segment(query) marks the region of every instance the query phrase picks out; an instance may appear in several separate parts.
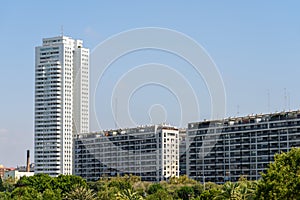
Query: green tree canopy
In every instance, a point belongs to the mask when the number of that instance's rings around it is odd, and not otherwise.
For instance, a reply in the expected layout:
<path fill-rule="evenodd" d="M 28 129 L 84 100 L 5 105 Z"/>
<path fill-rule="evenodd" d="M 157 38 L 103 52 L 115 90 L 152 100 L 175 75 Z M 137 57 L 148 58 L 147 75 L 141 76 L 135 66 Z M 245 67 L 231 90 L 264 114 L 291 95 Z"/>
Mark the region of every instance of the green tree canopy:
<path fill-rule="evenodd" d="M 171 195 L 165 190 L 160 189 L 158 190 L 154 193 L 150 195 L 149 194 L 146 198 L 146 200 L 171 200 L 173 199 L 172 195 Z"/>
<path fill-rule="evenodd" d="M 54 191 L 50 189 L 46 189 L 42 194 L 43 200 L 60 200 L 62 199 L 61 195 L 61 191 L 59 190 L 54 190 Z"/>
<path fill-rule="evenodd" d="M 7 178 L 9 179 L 5 179 L 3 182 L 3 187 L 4 191 L 8 192 L 12 192 L 15 188 L 15 181 L 11 178 Z"/>
<path fill-rule="evenodd" d="M 190 186 L 185 186 L 181 187 L 178 191 L 177 189 L 178 196 L 180 199 L 187 200 L 191 199 L 194 195 L 194 191 L 192 187 Z"/>
<path fill-rule="evenodd" d="M 39 174 L 32 176 L 28 177 L 24 176 L 19 179 L 16 185 L 18 187 L 24 187 L 26 186 L 34 189 L 37 191 L 42 193 L 43 192 L 47 189 L 52 189 L 53 183 L 53 178 L 48 175 L 44 174 Z"/>
<path fill-rule="evenodd" d="M 269 167 L 266 172 L 262 174 L 262 178 L 258 184 L 257 195 L 257 199 L 300 199 L 300 148 L 292 148 L 289 152 L 275 155 L 275 161 L 269 165 Z"/>
<path fill-rule="evenodd" d="M 151 184 L 148 189 L 147 193 L 150 195 L 155 193 L 159 190 L 164 190 L 163 186 L 162 185 L 158 183 L 153 183 L 155 184 Z"/>
<path fill-rule="evenodd" d="M 2 179 L 0 176 L 0 192 L 6 191 L 5 190 Z"/>
<path fill-rule="evenodd" d="M 90 189 L 87 188 L 82 186 L 74 186 L 72 190 L 66 194 L 65 200 L 96 200 L 97 198 L 96 194 Z"/>
<path fill-rule="evenodd" d="M 42 196 L 38 191 L 33 188 L 29 187 L 20 187 L 16 188 L 11 194 L 11 198 L 13 199 L 24 200 L 31 200 L 33 199 L 38 200 L 42 200 Z"/>
<path fill-rule="evenodd" d="M 58 189 L 61 190 L 62 194 L 66 194 L 67 193 L 73 189 L 75 185 L 79 187 L 81 186 L 83 187 L 87 187 L 87 185 L 86 180 L 81 177 L 73 175 L 59 175 L 58 177 L 54 178 L 53 182 L 53 186 L 52 188 L 56 190 Z"/>
<path fill-rule="evenodd" d="M 47 196 L 51 196 L 54 195 L 55 197 L 66 194 L 67 193 L 73 189 L 74 185 L 85 187 L 87 187 L 87 185 L 86 181 L 82 178 L 78 176 L 70 175 L 60 175 L 57 177 L 50 177 L 49 175 L 43 174 L 39 174 L 32 176 L 28 177 L 24 176 L 20 178 L 16 185 L 17 188 L 28 187 L 33 189 L 39 193 Z M 53 192 L 55 194 L 50 194 Z M 43 193 L 46 192 L 45 194 Z"/>

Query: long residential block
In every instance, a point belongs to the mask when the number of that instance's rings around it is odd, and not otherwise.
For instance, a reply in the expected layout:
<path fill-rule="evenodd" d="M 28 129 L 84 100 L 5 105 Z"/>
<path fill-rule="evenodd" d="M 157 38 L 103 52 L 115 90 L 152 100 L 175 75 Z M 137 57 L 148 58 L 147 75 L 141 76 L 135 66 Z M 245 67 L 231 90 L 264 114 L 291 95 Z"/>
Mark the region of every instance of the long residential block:
<path fill-rule="evenodd" d="M 78 135 L 74 142 L 75 148 L 75 155 L 74 159 L 75 165 L 75 174 L 80 176 L 90 181 L 94 181 L 102 177 L 111 177 L 121 175 L 130 174 L 140 176 L 143 181 L 157 181 L 166 180 L 171 177 L 179 177 L 179 132 L 177 128 L 165 125 L 154 125 L 152 126 L 145 126 L 133 128 L 119 129 L 86 134 Z"/>
<path fill-rule="evenodd" d="M 208 182 L 223 183 L 227 181 L 237 181 L 242 174 L 251 180 L 256 180 L 260 178 L 260 173 L 265 171 L 269 163 L 273 161 L 275 153 L 287 152 L 293 147 L 300 147 L 300 111 L 293 111 L 289 112 L 284 112 L 269 114 L 265 114 L 241 117 L 233 118 L 228 118 L 224 120 L 205 121 L 188 124 L 187 135 L 187 154 L 186 158 L 187 166 L 187 173 L 189 177 L 202 182 Z"/>

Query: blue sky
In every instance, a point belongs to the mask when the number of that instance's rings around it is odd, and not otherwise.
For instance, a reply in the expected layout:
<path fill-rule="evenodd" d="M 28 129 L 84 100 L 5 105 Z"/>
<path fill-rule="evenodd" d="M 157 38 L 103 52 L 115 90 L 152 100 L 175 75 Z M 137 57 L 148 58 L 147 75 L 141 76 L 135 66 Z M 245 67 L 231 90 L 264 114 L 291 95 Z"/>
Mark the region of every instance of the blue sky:
<path fill-rule="evenodd" d="M 21 165 L 25 163 L 26 148 L 33 151 L 33 116 L 34 94 L 34 47 L 40 45 L 43 37 L 52 37 L 60 34 L 62 24 L 66 35 L 83 39 L 85 46 L 91 49 L 110 36 L 129 29 L 145 27 L 160 27 L 172 29 L 183 33 L 191 37 L 204 47 L 216 64 L 222 76 L 226 90 L 227 100 L 227 116 L 246 115 L 253 113 L 262 113 L 280 111 L 288 107 L 292 109 L 299 109 L 300 105 L 299 82 L 300 66 L 300 15 L 299 11 L 300 3 L 296 1 L 207 1 L 126 1 L 53 1 L 49 2 L 37 1 L 2 1 L 0 8 L 1 46 L 0 51 L 1 58 L 0 75 L 0 163 L 9 166 Z M 166 56 L 170 65 L 181 62 L 167 55 L 150 52 L 148 57 L 141 59 L 136 63 L 150 62 L 152 58 L 157 62 L 165 62 L 161 55 Z M 142 90 L 134 95 L 137 106 L 142 106 L 141 102 L 151 98 Z M 139 123 L 147 123 L 147 117 L 133 110 L 135 105 L 131 105 L 133 117 L 137 119 Z M 119 65 L 129 65 L 137 61 L 133 54 L 123 61 Z M 291 98 L 289 102 L 285 103 L 284 96 L 284 87 Z M 197 84 L 193 74 L 187 70 L 185 75 Z M 166 98 L 173 96 L 159 88 L 158 92 Z M 118 73 L 117 65 L 105 79 Z M 268 108 L 268 102 L 267 91 L 270 91 L 270 108 Z M 156 97 L 152 102 L 146 102 L 147 106 L 160 100 Z M 179 109 L 170 107 L 175 113 Z M 198 120 L 206 117 L 205 112 Z M 174 113 L 175 118 L 168 121 L 179 119 Z M 156 89 L 148 87 L 151 91 Z"/>

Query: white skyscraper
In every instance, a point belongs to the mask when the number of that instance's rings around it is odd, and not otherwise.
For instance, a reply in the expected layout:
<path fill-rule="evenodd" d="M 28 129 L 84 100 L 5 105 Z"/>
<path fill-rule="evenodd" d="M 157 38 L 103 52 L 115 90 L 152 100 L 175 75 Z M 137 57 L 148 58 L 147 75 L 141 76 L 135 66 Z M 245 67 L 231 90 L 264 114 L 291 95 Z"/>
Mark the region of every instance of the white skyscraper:
<path fill-rule="evenodd" d="M 75 40 L 69 37 L 63 36 L 43 39 L 43 45 L 36 47 L 35 56 L 35 148 L 35 173 L 44 173 L 52 176 L 56 176 L 60 174 L 72 174 L 73 142 L 73 135 L 77 133 L 89 133 L 89 49 L 83 47 L 83 42 L 80 40 Z"/>

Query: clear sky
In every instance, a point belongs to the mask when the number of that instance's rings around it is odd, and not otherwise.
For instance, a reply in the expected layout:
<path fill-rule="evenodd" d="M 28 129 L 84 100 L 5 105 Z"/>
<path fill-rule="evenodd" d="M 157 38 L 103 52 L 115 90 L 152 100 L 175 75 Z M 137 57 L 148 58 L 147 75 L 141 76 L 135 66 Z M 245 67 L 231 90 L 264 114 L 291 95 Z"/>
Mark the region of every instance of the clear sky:
<path fill-rule="evenodd" d="M 60 35 L 62 24 L 65 35 L 84 40 L 84 45 L 92 50 L 98 44 L 113 35 L 129 29 L 145 27 L 159 27 L 172 29 L 183 33 L 191 37 L 204 47 L 216 64 L 222 76 L 226 90 L 227 102 L 227 116 L 246 115 L 254 113 L 262 113 L 280 111 L 286 109 L 300 109 L 299 79 L 300 69 L 300 1 L 172 1 L 53 1 L 1 1 L 0 12 L 0 42 L 1 46 L 0 51 L 1 58 L 0 75 L 0 163 L 8 166 L 25 165 L 26 148 L 33 152 L 34 88 L 34 47 L 41 44 L 42 38 Z M 137 107 L 144 105 L 139 102 L 146 102 L 144 108 L 157 103 L 161 100 L 155 96 L 147 96 L 147 87 L 133 94 L 135 104 L 131 105 L 132 115 L 140 124 L 149 123 L 148 118 L 141 112 L 147 109 Z M 164 53 L 150 52 L 148 56 L 136 62 L 139 53 L 131 55 L 115 64 L 129 66 L 153 61 L 166 63 L 162 57 L 166 57 L 170 65 L 179 65 L 180 60 Z M 148 87 L 149 91 L 155 91 L 165 99 L 172 99 L 172 95 L 160 88 Z M 172 123 L 178 120 L 178 108 L 165 106 L 167 110 L 171 109 L 175 117 L 166 120 Z M 115 66 L 103 81 L 108 80 L 107 85 L 112 84 L 108 79 L 116 74 L 123 75 Z M 193 74 L 187 70 L 183 73 L 192 83 L 197 84 Z M 201 120 L 207 116 L 203 113 L 197 120 Z M 270 95 L 270 106 L 268 106 L 268 90 Z M 285 87 L 288 98 L 284 99 Z M 205 107 L 205 102 L 199 106 Z M 114 128 L 108 125 L 104 128 Z M 108 86 L 107 91 L 112 87 Z"/>

